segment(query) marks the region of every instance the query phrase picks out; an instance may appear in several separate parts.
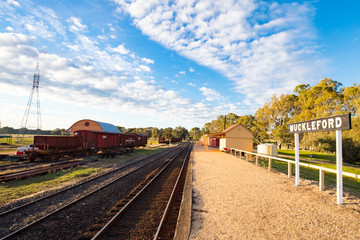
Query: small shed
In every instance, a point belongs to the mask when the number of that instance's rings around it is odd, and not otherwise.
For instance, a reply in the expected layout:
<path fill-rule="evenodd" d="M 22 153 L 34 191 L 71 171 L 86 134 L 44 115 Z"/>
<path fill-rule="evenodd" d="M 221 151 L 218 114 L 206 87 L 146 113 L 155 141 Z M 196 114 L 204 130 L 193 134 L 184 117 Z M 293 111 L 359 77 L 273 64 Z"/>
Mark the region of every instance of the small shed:
<path fill-rule="evenodd" d="M 220 138 L 219 145 L 219 150 L 221 150 L 233 148 L 239 149 L 251 152 L 253 151 L 253 147 L 254 133 L 241 124 L 235 124 L 226 129 L 220 133 L 210 134 L 207 135 L 208 138 L 213 137 L 218 137 Z"/>
<path fill-rule="evenodd" d="M 101 131 L 115 133 L 121 133 L 117 127 L 111 124 L 97 121 L 92 120 L 88 119 L 82 119 L 84 120 L 80 120 L 73 124 L 69 129 L 71 133 L 72 137 L 74 134 L 74 132 L 81 130 L 97 131 Z"/>

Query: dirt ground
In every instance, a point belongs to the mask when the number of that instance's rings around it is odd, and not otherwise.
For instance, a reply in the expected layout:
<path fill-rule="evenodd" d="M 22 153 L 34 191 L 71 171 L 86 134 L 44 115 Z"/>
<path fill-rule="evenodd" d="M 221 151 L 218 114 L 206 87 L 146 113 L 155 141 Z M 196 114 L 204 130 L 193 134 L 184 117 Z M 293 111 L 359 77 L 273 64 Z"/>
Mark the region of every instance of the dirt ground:
<path fill-rule="evenodd" d="M 190 239 L 360 239 L 360 199 L 347 195 L 344 199 L 344 205 L 337 205 L 335 188 L 322 192 L 318 190 L 318 185 L 309 181 L 301 180 L 301 186 L 295 187 L 293 178 L 289 178 L 284 174 L 273 172 L 227 154 L 213 151 L 204 151 L 202 147 L 196 147 L 194 154 L 193 177 L 193 196 L 192 219 Z"/>

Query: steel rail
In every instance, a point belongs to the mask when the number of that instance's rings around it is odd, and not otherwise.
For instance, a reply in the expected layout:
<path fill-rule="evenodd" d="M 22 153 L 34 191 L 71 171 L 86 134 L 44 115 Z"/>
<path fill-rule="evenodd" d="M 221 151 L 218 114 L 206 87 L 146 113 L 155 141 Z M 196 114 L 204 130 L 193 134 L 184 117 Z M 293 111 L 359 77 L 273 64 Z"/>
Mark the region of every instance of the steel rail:
<path fill-rule="evenodd" d="M 152 161 L 143 165 L 136 169 L 130 172 L 125 175 L 115 178 L 111 181 L 105 185 L 88 193 L 77 199 L 55 210 L 51 212 L 31 223 L 15 231 L 0 239 L 1 240 L 9 239 L 13 237 L 31 227 L 39 223 L 53 215 L 61 211 L 90 196 L 118 181 L 143 168 L 160 158 L 160 156 Z M 174 151 L 178 149 L 179 148 L 175 148 Z"/>
<path fill-rule="evenodd" d="M 119 217 L 141 194 L 159 175 L 173 162 L 179 154 L 187 148 L 185 148 L 180 151 L 174 156 L 170 160 L 151 180 L 124 205 L 119 212 L 108 221 L 105 226 L 102 227 L 98 232 L 91 240 L 95 240 L 102 239 L 102 236 L 107 233 L 106 232 L 114 223 Z"/>
<path fill-rule="evenodd" d="M 183 177 L 183 174 L 186 174 L 187 166 L 186 164 L 188 163 L 191 150 L 192 150 L 192 146 L 191 146 L 186 156 L 178 176 L 175 184 L 173 188 L 172 192 L 170 196 L 164 212 L 157 230 L 153 239 L 155 240 L 159 238 L 160 231 L 161 231 L 164 225 L 165 221 L 166 217 L 167 218 L 170 211 L 170 207 L 171 207 L 175 198 L 175 195 L 178 190 L 181 177 Z"/>
<path fill-rule="evenodd" d="M 7 181 L 29 177 L 35 176 L 38 175 L 45 173 L 51 172 L 74 167 L 86 164 L 87 163 L 92 162 L 90 161 L 70 161 L 60 164 L 56 164 L 48 166 L 41 167 L 25 170 L 4 174 L 0 174 L 0 181 Z"/>

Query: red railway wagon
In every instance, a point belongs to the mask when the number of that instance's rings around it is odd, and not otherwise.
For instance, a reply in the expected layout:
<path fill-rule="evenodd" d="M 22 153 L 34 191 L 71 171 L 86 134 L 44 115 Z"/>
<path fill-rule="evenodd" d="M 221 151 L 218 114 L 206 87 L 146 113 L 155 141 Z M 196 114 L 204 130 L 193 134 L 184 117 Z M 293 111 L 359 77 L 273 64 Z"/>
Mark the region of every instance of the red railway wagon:
<path fill-rule="evenodd" d="M 180 142 L 182 142 L 182 138 L 178 138 L 172 137 L 171 139 L 171 143 Z"/>
<path fill-rule="evenodd" d="M 83 140 L 82 138 L 77 136 L 73 137 L 63 136 L 34 136 L 34 146 L 38 148 L 40 150 L 75 150 L 79 149 L 80 150 L 84 149 L 83 144 Z"/>
<path fill-rule="evenodd" d="M 121 142 L 123 147 L 128 147 L 133 148 L 137 146 L 137 134 L 133 134 L 123 133 L 121 135 Z"/>
<path fill-rule="evenodd" d="M 147 144 L 147 136 L 142 134 L 138 134 L 138 146 L 143 146 L 144 148 Z"/>
<path fill-rule="evenodd" d="M 124 138 L 123 134 L 119 133 L 110 133 L 108 132 L 96 131 L 80 130 L 75 132 L 75 136 L 80 136 L 84 138 L 84 146 L 88 149 L 104 149 L 115 148 L 124 147 Z"/>
<path fill-rule="evenodd" d="M 24 152 L 25 157 L 32 162 L 34 162 L 36 158 L 47 160 L 57 160 L 62 157 L 66 155 L 76 157 L 87 152 L 83 145 L 83 138 L 78 136 L 69 137 L 61 136 L 34 136 L 34 149 L 28 150 Z"/>
<path fill-rule="evenodd" d="M 147 143 L 147 136 L 142 134 L 131 133 L 131 135 L 135 136 L 136 142 L 136 146 L 138 147 L 143 146 L 145 147 Z"/>
<path fill-rule="evenodd" d="M 213 147 L 219 147 L 219 138 L 215 137 L 210 137 L 208 141 L 209 141 L 208 144 L 209 142 L 208 146 Z"/>
<path fill-rule="evenodd" d="M 159 143 L 162 143 L 169 144 L 170 141 L 169 140 L 165 140 L 165 138 L 163 137 L 159 137 L 158 140 Z"/>

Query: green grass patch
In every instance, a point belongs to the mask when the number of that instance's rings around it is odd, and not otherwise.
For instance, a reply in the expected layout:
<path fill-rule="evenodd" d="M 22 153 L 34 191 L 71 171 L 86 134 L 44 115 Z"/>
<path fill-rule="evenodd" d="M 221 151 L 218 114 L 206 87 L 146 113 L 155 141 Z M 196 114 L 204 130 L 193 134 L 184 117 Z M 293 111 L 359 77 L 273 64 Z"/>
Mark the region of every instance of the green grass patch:
<path fill-rule="evenodd" d="M 299 154 L 301 158 L 306 158 L 311 159 L 320 160 L 332 163 L 336 163 L 336 155 L 334 154 L 327 154 L 319 152 L 303 150 L 300 150 Z M 295 155 L 295 150 L 290 150 L 278 149 L 278 153 L 284 155 L 286 155 L 294 157 Z"/>
<path fill-rule="evenodd" d="M 24 197 L 50 188 L 57 187 L 66 182 L 77 180 L 81 178 L 89 176 L 102 170 L 102 168 L 87 168 L 78 167 L 74 168 L 55 172 L 44 175 L 21 180 L 5 182 L 0 183 L 0 205 L 3 205 L 8 202 L 12 200 Z"/>

